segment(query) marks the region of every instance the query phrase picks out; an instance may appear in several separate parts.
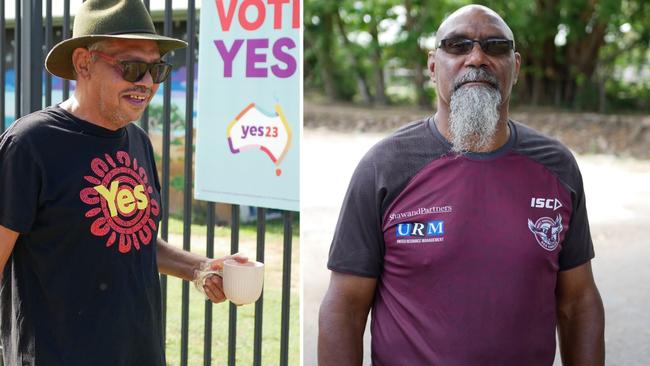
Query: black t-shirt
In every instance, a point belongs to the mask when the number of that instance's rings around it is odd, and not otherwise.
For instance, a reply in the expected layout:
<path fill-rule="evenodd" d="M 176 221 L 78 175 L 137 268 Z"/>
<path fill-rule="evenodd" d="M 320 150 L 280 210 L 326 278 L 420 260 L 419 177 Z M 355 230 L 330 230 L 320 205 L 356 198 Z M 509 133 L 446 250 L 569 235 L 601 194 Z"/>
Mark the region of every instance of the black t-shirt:
<path fill-rule="evenodd" d="M 352 178 L 341 212 L 331 248 L 328 266 L 331 270 L 378 279 L 372 311 L 372 365 L 551 365 L 555 356 L 556 284 L 558 273 L 586 263 L 594 256 L 580 171 L 571 153 L 559 143 L 517 122 L 509 121 L 510 137 L 504 146 L 491 153 L 452 154 L 450 146 L 430 118 L 406 126 L 373 147 L 360 162 Z"/>
<path fill-rule="evenodd" d="M 160 189 L 152 148 L 147 135 L 133 123 L 114 132 L 77 118 L 60 107 L 51 107 L 20 118 L 0 138 L 0 224 L 20 234 L 5 268 L 1 286 L 2 340 L 5 365 L 83 365 L 141 365 L 164 366 L 165 360 L 162 333 L 161 301 L 155 244 L 160 213 Z"/>

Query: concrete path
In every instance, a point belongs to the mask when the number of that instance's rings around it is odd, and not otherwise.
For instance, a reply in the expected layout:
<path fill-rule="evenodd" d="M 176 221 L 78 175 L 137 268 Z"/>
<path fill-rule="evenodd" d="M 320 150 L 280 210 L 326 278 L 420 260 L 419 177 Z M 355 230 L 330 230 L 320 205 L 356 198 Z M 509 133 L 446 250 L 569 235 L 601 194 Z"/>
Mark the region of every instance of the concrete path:
<path fill-rule="evenodd" d="M 650 289 L 650 162 L 604 156 L 580 156 L 578 160 L 582 171 L 596 256 L 592 263 L 595 277 L 604 302 L 606 314 L 606 331 L 607 365 L 639 366 L 648 364 L 650 352 Z M 303 271 L 303 361 L 305 366 L 316 365 L 317 316 L 319 306 L 329 282 L 329 272 L 326 268 L 327 256 L 339 209 L 351 175 L 359 160 L 367 150 L 384 135 L 374 134 L 347 134 L 305 129 L 302 152 L 302 203 L 301 222 L 303 251 L 301 259 Z M 369 349 L 366 345 L 364 365 L 369 365 Z M 562 364 L 556 359 L 555 365 Z"/>

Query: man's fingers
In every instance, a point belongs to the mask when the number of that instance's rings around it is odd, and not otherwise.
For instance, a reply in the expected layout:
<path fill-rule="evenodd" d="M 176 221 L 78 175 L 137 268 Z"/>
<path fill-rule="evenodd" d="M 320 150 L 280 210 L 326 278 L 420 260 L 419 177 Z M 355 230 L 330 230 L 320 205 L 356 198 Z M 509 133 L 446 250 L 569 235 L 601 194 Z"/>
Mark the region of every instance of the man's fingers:
<path fill-rule="evenodd" d="M 233 259 L 240 263 L 244 263 L 248 262 L 248 257 L 236 253 L 236 254 L 225 256 L 224 257 L 213 260 L 210 262 L 209 267 L 212 270 L 217 270 L 222 268 L 223 266 L 223 262 L 228 259 Z"/>
<path fill-rule="evenodd" d="M 206 294 L 214 303 L 218 303 L 223 301 L 226 299 L 222 289 L 222 281 L 221 277 L 217 276 L 210 276 L 205 282 L 204 289 Z"/>
<path fill-rule="evenodd" d="M 238 255 L 236 256 L 232 256 L 234 257 L 232 258 L 241 263 L 245 263 L 248 262 L 248 257 Z"/>
<path fill-rule="evenodd" d="M 206 286 L 204 288 L 205 293 L 209 299 L 211 301 L 214 303 L 218 303 L 222 302 L 226 299 L 224 293 L 219 290 L 212 287 Z"/>
<path fill-rule="evenodd" d="M 234 259 L 239 262 L 242 263 L 248 262 L 248 257 L 244 255 L 238 254 L 240 253 L 236 253 L 231 255 L 230 255 L 222 258 L 222 261 L 228 259 Z"/>
<path fill-rule="evenodd" d="M 213 291 L 212 289 L 206 286 L 204 289 L 206 295 L 211 302 L 215 303 L 219 303 L 224 301 L 225 299 L 225 297 L 221 296 Z"/>

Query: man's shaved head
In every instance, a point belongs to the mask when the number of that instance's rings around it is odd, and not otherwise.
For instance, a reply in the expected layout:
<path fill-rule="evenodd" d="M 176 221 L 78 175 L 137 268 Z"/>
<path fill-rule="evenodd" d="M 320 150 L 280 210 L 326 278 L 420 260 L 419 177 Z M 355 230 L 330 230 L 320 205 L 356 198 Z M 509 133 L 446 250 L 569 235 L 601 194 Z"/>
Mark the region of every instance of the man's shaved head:
<path fill-rule="evenodd" d="M 481 17 L 482 21 L 486 21 L 502 29 L 505 37 L 514 41 L 514 36 L 512 31 L 505 21 L 501 17 L 498 13 L 487 7 L 480 5 L 468 5 L 460 8 L 449 15 L 440 25 L 436 33 L 436 38 L 439 40 L 444 38 L 446 34 L 454 30 L 453 28 L 457 23 L 459 19 L 466 19 L 474 13 L 480 13 L 484 16 Z M 476 24 L 477 27 L 480 24 Z"/>

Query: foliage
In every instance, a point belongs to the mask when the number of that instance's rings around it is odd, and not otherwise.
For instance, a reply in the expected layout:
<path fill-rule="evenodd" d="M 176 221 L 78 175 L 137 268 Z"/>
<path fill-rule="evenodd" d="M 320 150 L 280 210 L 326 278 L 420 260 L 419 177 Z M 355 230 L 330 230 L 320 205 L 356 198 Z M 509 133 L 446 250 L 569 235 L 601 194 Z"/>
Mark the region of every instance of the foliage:
<path fill-rule="evenodd" d="M 650 76 L 650 2 L 638 0 L 485 0 L 477 2 L 495 10 L 506 20 L 515 35 L 516 47 L 522 56 L 522 69 L 513 100 L 524 104 L 561 106 L 574 109 L 613 110 L 620 108 L 649 108 L 645 98 Z M 388 103 L 404 101 L 426 106 L 431 104 L 431 86 L 426 68 L 426 53 L 433 45 L 436 30 L 441 21 L 454 10 L 471 2 L 459 0 L 344 0 L 337 2 L 314 0 L 305 3 L 305 89 L 308 96 L 318 91 L 332 101 L 338 100 L 382 104 L 381 95 L 385 92 Z"/>
<path fill-rule="evenodd" d="M 150 128 L 159 130 L 163 130 L 163 120 L 164 112 L 163 105 L 159 104 L 151 104 L 149 107 L 149 124 Z M 185 116 L 179 111 L 179 107 L 175 104 L 171 104 L 170 117 L 171 131 L 184 130 L 185 126 Z"/>

